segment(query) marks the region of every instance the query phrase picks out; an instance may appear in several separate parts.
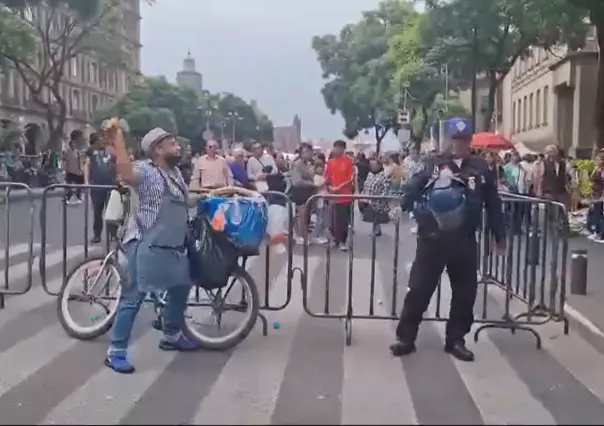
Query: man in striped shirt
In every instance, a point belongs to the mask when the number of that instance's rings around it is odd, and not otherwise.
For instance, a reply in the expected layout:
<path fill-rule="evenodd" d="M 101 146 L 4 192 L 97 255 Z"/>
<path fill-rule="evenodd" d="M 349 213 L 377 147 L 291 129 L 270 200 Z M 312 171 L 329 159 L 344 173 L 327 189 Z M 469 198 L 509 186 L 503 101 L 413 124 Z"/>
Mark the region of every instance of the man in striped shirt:
<path fill-rule="evenodd" d="M 197 344 L 185 336 L 181 329 L 184 322 L 184 315 L 191 286 L 185 242 L 188 229 L 188 189 L 178 168 L 180 157 L 180 147 L 172 135 L 160 128 L 153 129 L 141 140 L 141 147 L 150 159 L 133 165 L 126 150 L 122 130 L 113 122 L 108 124 L 107 137 L 115 151 L 117 172 L 121 181 L 134 188 L 138 196 L 138 204 L 129 217 L 123 242 L 125 249 L 130 283 L 122 283 L 123 288 L 111 334 L 111 343 L 105 361 L 107 366 L 120 373 L 133 373 L 134 369 L 127 356 L 127 349 L 136 316 L 148 292 L 167 292 L 167 303 L 162 313 L 163 335 L 158 347 L 163 350 L 189 351 L 197 348 Z"/>

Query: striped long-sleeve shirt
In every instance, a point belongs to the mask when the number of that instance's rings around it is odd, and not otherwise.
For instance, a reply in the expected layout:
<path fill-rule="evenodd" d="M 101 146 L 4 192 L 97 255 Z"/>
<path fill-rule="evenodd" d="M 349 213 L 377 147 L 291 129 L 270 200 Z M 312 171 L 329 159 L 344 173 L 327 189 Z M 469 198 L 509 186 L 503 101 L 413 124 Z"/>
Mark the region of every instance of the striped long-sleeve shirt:
<path fill-rule="evenodd" d="M 157 219 L 160 212 L 166 181 L 170 191 L 184 202 L 188 199 L 188 190 L 183 178 L 179 170 L 176 167 L 173 172 L 168 173 L 154 166 L 150 160 L 134 163 L 134 172 L 137 177 L 138 186 L 134 188 L 138 197 L 138 205 L 133 207 L 127 222 L 123 243 L 140 239 L 142 235 L 140 226 L 142 226 L 143 232 L 151 227 Z"/>

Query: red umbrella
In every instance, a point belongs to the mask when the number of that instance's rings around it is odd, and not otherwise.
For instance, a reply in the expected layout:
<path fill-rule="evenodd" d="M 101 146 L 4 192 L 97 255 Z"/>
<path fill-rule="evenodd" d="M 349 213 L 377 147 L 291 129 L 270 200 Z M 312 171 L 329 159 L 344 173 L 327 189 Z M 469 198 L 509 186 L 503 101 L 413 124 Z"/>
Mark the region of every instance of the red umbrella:
<path fill-rule="evenodd" d="M 471 147 L 479 149 L 498 149 L 496 150 L 513 149 L 513 144 L 502 136 L 498 134 L 490 132 L 481 132 L 473 135 Z"/>

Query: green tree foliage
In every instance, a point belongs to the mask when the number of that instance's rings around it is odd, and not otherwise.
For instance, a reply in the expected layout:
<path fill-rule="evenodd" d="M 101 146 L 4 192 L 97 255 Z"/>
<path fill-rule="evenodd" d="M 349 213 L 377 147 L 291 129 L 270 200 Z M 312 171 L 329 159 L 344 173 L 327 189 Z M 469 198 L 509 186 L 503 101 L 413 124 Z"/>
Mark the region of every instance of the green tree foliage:
<path fill-rule="evenodd" d="M 105 66 L 123 66 L 125 57 L 119 48 L 122 30 L 120 20 L 124 7 L 128 7 L 130 2 L 123 0 L 1 0 L 0 25 L 2 32 L 0 44 L 0 59 L 17 73 L 29 90 L 31 102 L 46 116 L 49 134 L 49 148 L 60 149 L 65 124 L 68 114 L 68 105 L 61 92 L 61 81 L 64 76 L 72 72 L 70 65 L 72 60 L 80 55 L 89 55 Z"/>
<path fill-rule="evenodd" d="M 422 28 L 422 56 L 429 64 L 448 64 L 450 73 L 462 84 L 471 81 L 473 73 L 484 73 L 489 80 L 489 95 L 484 127 L 489 129 L 494 109 L 496 89 L 517 59 L 530 54 L 529 46 L 540 46 L 548 48 L 561 43 L 568 44 L 571 49 L 579 47 L 584 43 L 587 26 L 585 22 L 586 13 L 568 2 L 570 0 L 492 0 L 486 1 L 464 0 L 427 0 L 428 13 Z"/>
<path fill-rule="evenodd" d="M 588 15 L 592 25 L 596 27 L 596 35 L 600 52 L 604 52 L 604 1 L 600 0 L 565 0 L 571 5 L 578 8 Z M 597 86 L 597 95 L 595 113 L 595 124 L 597 132 L 596 146 L 600 149 L 604 149 L 604 56 L 600 53 Z"/>
<path fill-rule="evenodd" d="M 431 63 L 422 56 L 421 41 L 421 29 L 427 16 L 417 14 L 414 18 L 409 21 L 408 25 L 399 29 L 389 41 L 387 57 L 394 68 L 394 75 L 391 81 L 393 91 L 399 94 L 397 103 L 410 111 L 412 117 L 411 136 L 412 141 L 419 147 L 430 125 L 436 118 L 435 112 L 446 107 L 436 103 L 438 95 L 443 93 L 451 82 L 445 81 L 448 77 L 438 63 Z"/>
<path fill-rule="evenodd" d="M 392 36 L 413 23 L 418 15 L 411 2 L 399 0 L 388 0 L 380 3 L 377 9 L 364 12 L 361 20 L 357 23 L 345 26 L 337 36 L 331 34 L 313 37 L 312 43 L 322 70 L 323 78 L 327 81 L 321 91 L 326 104 L 333 114 L 339 113 L 345 121 L 344 135 L 352 139 L 362 130 L 374 131 L 378 151 L 384 137 L 389 130 L 397 130 L 395 112 L 398 93 L 391 83 L 395 70 L 392 63 L 387 57 L 389 41 Z"/>
<path fill-rule="evenodd" d="M 130 131 L 135 140 L 141 138 L 152 128 L 159 126 L 190 141 L 193 151 L 198 152 L 202 150 L 204 132 L 209 129 L 219 140 L 232 139 L 234 129 L 236 141 L 260 140 L 266 142 L 272 142 L 273 124 L 264 114 L 258 117 L 252 106 L 242 99 L 232 94 L 213 94 L 207 91 L 200 95 L 188 88 L 182 88 L 170 83 L 163 77 L 156 78 L 148 77 L 131 86 L 129 92 L 111 107 L 96 114 L 96 122 L 112 116 L 122 117 L 129 123 Z"/>

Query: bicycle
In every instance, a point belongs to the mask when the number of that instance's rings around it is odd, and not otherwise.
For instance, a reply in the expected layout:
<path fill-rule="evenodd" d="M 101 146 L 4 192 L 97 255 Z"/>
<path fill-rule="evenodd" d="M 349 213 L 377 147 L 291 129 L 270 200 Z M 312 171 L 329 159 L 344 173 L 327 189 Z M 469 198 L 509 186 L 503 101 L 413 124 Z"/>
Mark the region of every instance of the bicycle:
<path fill-rule="evenodd" d="M 124 285 L 128 285 L 128 274 L 124 266 L 125 260 L 124 248 L 119 238 L 113 238 L 109 254 L 96 256 L 84 260 L 73 268 L 67 276 L 58 295 L 57 312 L 61 326 L 70 337 L 80 340 L 91 340 L 106 334 L 112 326 Z M 240 257 L 240 263 L 233 271 L 227 285 L 218 289 L 207 289 L 197 286 L 193 287 L 194 299 L 188 301 L 183 332 L 198 342 L 203 349 L 214 350 L 225 350 L 234 347 L 246 338 L 254 328 L 259 316 L 260 300 L 255 281 L 245 269 L 247 257 Z M 193 307 L 208 307 L 212 309 L 211 321 L 222 329 L 225 312 L 245 313 L 244 321 L 229 334 L 223 337 L 217 337 L 200 332 L 195 325 L 207 325 L 198 323 L 193 318 L 192 311 Z M 90 318 L 93 325 L 83 326 L 75 321 L 69 306 L 70 301 L 78 301 L 101 306 L 106 315 L 104 319 L 97 321 L 98 317 L 94 316 Z M 157 317 L 151 325 L 157 329 L 162 329 L 161 313 L 166 304 L 166 292 L 148 294 L 147 300 L 153 304 Z M 237 302 L 229 302 L 228 297 L 237 281 L 242 284 L 241 296 Z M 73 294 L 71 290 L 78 282 L 77 277 L 84 271 L 84 280 L 83 291 Z M 218 192 L 210 192 L 208 196 L 223 194 L 223 189 Z M 208 296 L 204 301 L 200 296 L 203 292 Z M 233 193 L 240 193 L 239 188 Z M 87 274 L 91 270 L 91 277 Z M 111 284 L 115 284 L 113 290 Z"/>

